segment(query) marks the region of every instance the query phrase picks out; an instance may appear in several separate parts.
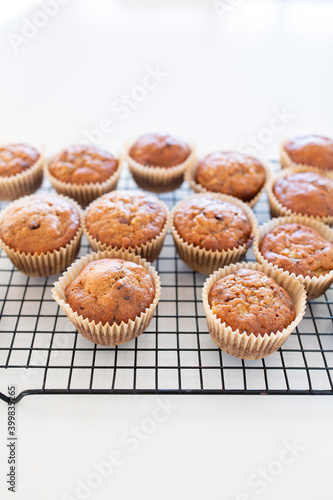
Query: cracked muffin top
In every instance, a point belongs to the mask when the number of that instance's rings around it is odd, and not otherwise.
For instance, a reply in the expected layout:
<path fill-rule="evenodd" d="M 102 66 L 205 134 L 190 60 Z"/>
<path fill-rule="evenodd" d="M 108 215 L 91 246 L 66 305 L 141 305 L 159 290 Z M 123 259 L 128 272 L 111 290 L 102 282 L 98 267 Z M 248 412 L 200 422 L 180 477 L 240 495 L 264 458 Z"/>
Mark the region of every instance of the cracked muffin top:
<path fill-rule="evenodd" d="M 333 269 L 333 244 L 322 237 L 320 233 L 314 228 L 296 223 L 291 223 L 278 226 L 266 234 L 263 238 L 260 244 L 260 252 L 267 261 L 287 271 L 296 275 L 310 276 L 310 277 L 323 275 Z"/>
<path fill-rule="evenodd" d="M 233 273 L 222 278 L 216 282 L 210 290 L 208 299 L 211 310 L 223 322 L 234 330 L 238 329 L 240 333 L 254 334 L 255 336 L 278 332 L 283 330 L 294 320 L 296 315 L 294 306 L 291 298 L 288 293 L 271 278 L 262 272 L 246 269 L 241 269 Z"/>
<path fill-rule="evenodd" d="M 23 172 L 31 167 L 36 163 L 40 156 L 40 153 L 34 148 L 30 146 L 22 144 L 9 144 L 11 145 L 0 146 L 0 177 L 15 175 Z"/>
<path fill-rule="evenodd" d="M 259 160 L 253 157 L 237 152 L 230 151 L 228 152 L 216 152 L 209 154 L 200 161 L 197 168 L 196 177 L 196 181 L 209 191 L 232 195 L 244 201 L 249 201 L 254 198 L 263 186 L 265 182 L 266 175 L 265 168 Z"/>
<path fill-rule="evenodd" d="M 179 165 L 187 159 L 191 153 L 191 150 L 188 144 L 184 141 L 174 136 L 167 134 L 148 133 L 138 138 L 134 144 L 130 147 L 129 155 L 137 162 L 146 166 L 169 168 Z"/>
<path fill-rule="evenodd" d="M 54 251 L 66 246 L 75 237 L 80 225 L 80 218 L 78 210 L 67 201 L 52 195 L 36 195 L 27 199 L 23 198 L 10 207 L 10 205 L 5 216 L 0 222 L 0 237 L 11 249 L 26 253 L 35 253 L 39 254 Z"/>
<path fill-rule="evenodd" d="M 319 135 L 305 135 L 292 138 L 286 141 L 283 147 L 289 157 L 294 163 L 310 165 L 325 170 L 333 170 L 333 140 L 327 137 Z"/>
<path fill-rule="evenodd" d="M 251 225 L 247 216 L 243 210 L 233 203 L 221 200 L 212 196 L 204 195 L 196 196 L 189 199 L 179 206 L 174 215 L 174 225 L 178 233 L 185 242 L 208 250 L 217 251 L 232 249 L 246 243 L 251 244 L 250 236 L 252 231 Z"/>
<path fill-rule="evenodd" d="M 287 175 L 277 180 L 273 186 L 273 191 L 276 197 L 281 204 L 294 212 L 307 215 L 311 215 L 323 217 L 333 215 L 333 182 L 329 177 L 316 172 L 306 171 Z"/>
<path fill-rule="evenodd" d="M 159 235 L 165 224 L 167 219 L 167 214 L 164 207 L 155 196 L 138 191 L 123 191 L 119 190 L 108 193 L 102 196 L 89 207 L 86 212 L 85 221 L 88 232 L 92 236 L 99 242 L 108 246 L 119 248 L 128 248 L 142 245 L 152 240 Z"/>
<path fill-rule="evenodd" d="M 49 164 L 49 171 L 54 177 L 63 182 L 79 184 L 94 183 L 102 183 L 111 177 L 117 169 L 118 165 L 118 160 L 110 153 L 94 146 L 84 145 L 73 145 L 62 151 L 53 158 Z"/>
<path fill-rule="evenodd" d="M 87 264 L 73 281 L 66 286 L 65 293 L 66 300 L 74 311 L 91 321 L 111 324 L 115 323 L 119 325 L 122 321 L 126 323 L 130 320 L 133 320 L 148 308 L 155 298 L 155 286 L 153 278 L 144 267 L 133 262 L 117 259 L 101 259 Z"/>

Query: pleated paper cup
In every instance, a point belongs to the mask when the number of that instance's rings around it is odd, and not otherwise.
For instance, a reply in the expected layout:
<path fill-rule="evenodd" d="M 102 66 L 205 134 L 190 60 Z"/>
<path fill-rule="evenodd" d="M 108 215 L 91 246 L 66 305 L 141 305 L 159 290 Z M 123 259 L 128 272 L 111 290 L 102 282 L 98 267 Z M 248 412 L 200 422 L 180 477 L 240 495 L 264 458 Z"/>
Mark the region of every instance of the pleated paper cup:
<path fill-rule="evenodd" d="M 191 152 L 187 159 L 182 163 L 173 167 L 146 166 L 136 161 L 130 156 L 129 152 L 134 142 L 133 140 L 126 142 L 125 148 L 124 159 L 128 164 L 132 175 L 137 185 L 147 191 L 158 193 L 162 193 L 172 191 L 178 189 L 184 181 L 184 175 L 187 169 L 191 167 L 196 161 L 196 156 L 195 147 L 189 143 L 191 150 Z"/>
<path fill-rule="evenodd" d="M 55 300 L 63 310 L 78 332 L 90 341 L 101 345 L 110 346 L 114 346 L 128 342 L 134 339 L 140 335 L 145 331 L 152 319 L 161 294 L 160 278 L 154 268 L 144 259 L 130 252 L 121 250 L 107 251 L 89 254 L 76 261 L 53 286 L 52 295 Z M 118 258 L 133 262 L 142 266 L 147 270 L 154 280 L 155 288 L 155 298 L 148 308 L 133 320 L 130 319 L 127 323 L 123 322 L 120 325 L 107 323 L 103 324 L 100 322 L 97 324 L 87 318 L 85 319 L 71 308 L 66 301 L 65 292 L 66 286 L 76 278 L 85 265 L 93 261 L 107 258 Z"/>
<path fill-rule="evenodd" d="M 280 147 L 280 161 L 281 167 L 282 169 L 287 168 L 296 168 L 300 167 L 310 169 L 314 169 L 318 168 L 319 171 L 323 173 L 333 171 L 330 169 L 319 168 L 308 164 L 302 163 L 297 163 L 292 160 L 285 149 L 285 145 L 288 139 L 285 139 L 281 142 Z"/>
<path fill-rule="evenodd" d="M 8 257 L 15 267 L 23 273 L 33 277 L 42 277 L 60 273 L 71 264 L 78 254 L 80 247 L 82 232 L 82 224 L 83 214 L 79 205 L 73 200 L 65 196 L 52 194 L 52 196 L 62 199 L 69 203 L 78 210 L 80 219 L 80 225 L 73 239 L 64 247 L 57 250 L 49 251 L 45 253 L 27 253 L 12 249 L 0 237 L 0 246 L 6 253 Z M 6 216 L 8 210 L 22 202 L 23 199 L 28 199 L 36 195 L 30 195 L 15 201 L 0 213 L 0 223 Z M 37 195 L 48 199 L 50 194 Z"/>
<path fill-rule="evenodd" d="M 233 356 L 242 359 L 256 360 L 264 358 L 276 352 L 284 343 L 292 332 L 300 322 L 304 316 L 306 305 L 306 293 L 302 284 L 287 273 L 283 273 L 279 270 L 270 265 L 265 265 L 257 263 L 238 263 L 220 269 L 207 278 L 203 288 L 202 297 L 207 321 L 208 329 L 213 341 L 220 349 Z M 286 328 L 276 333 L 267 333 L 256 336 L 252 333 L 240 333 L 238 329 L 234 330 L 224 322 L 221 321 L 212 311 L 209 305 L 208 298 L 209 293 L 213 285 L 220 279 L 239 270 L 240 269 L 249 269 L 263 272 L 273 279 L 283 288 L 287 291 L 293 302 L 296 315 L 295 320 Z"/>
<path fill-rule="evenodd" d="M 103 194 L 115 190 L 117 186 L 122 168 L 122 159 L 119 155 L 118 160 L 118 165 L 116 170 L 106 181 L 99 183 L 89 183 L 81 184 L 65 182 L 58 179 L 52 175 L 49 169 L 49 165 L 53 158 L 45 162 L 45 175 L 50 181 L 57 193 L 68 196 L 78 202 L 82 207 L 86 207 L 94 200 Z"/>
<path fill-rule="evenodd" d="M 43 169 L 45 161 L 45 157 L 44 148 L 41 148 L 40 155 L 34 165 L 22 172 L 15 175 L 0 177 L 0 200 L 7 201 L 12 201 L 24 196 L 32 194 L 41 186 L 43 179 Z"/>
<path fill-rule="evenodd" d="M 197 193 L 208 193 L 210 194 L 215 192 L 210 191 L 196 181 L 197 170 L 199 162 L 196 162 L 191 165 L 187 169 L 185 173 L 185 179 L 188 183 L 193 191 Z M 264 183 L 262 187 L 254 197 L 249 201 L 243 203 L 245 203 L 252 208 L 256 205 L 266 188 L 268 181 L 271 176 L 271 170 L 268 164 L 260 160 L 265 169 L 266 174 Z"/>
<path fill-rule="evenodd" d="M 254 214 L 248 205 L 236 198 L 226 195 L 216 193 L 206 192 L 212 197 L 224 201 L 232 203 L 240 208 L 244 211 L 248 218 L 252 228 L 251 234 L 247 242 L 232 249 L 220 251 L 207 250 L 191 243 L 186 242 L 179 234 L 174 224 L 174 218 L 177 211 L 187 200 L 202 196 L 202 194 L 195 194 L 187 198 L 182 200 L 175 205 L 171 212 L 171 231 L 178 254 L 182 261 L 197 272 L 204 274 L 209 274 L 213 272 L 217 269 L 226 265 L 237 262 L 243 259 L 248 249 L 252 243 L 258 230 L 258 224 Z"/>
<path fill-rule="evenodd" d="M 260 226 L 253 245 L 254 249 L 254 252 L 258 262 L 265 265 L 269 264 L 273 265 L 273 263 L 269 263 L 261 253 L 259 249 L 262 240 L 266 234 L 282 224 L 290 224 L 295 223 L 304 225 L 316 229 L 321 235 L 325 239 L 330 242 L 333 242 L 333 230 L 328 226 L 312 218 L 304 216 L 291 216 L 287 217 L 282 217 L 273 219 Z M 330 286 L 333 282 L 333 270 L 325 274 L 318 277 L 314 277 L 299 275 L 295 275 L 295 273 L 290 273 L 282 268 L 279 268 L 281 272 L 289 273 L 292 277 L 296 278 L 305 288 L 308 300 L 311 300 L 323 294 Z M 275 269 L 279 267 L 274 264 Z"/>
<path fill-rule="evenodd" d="M 326 176 L 331 180 L 333 180 L 333 173 L 328 171 L 324 171 L 313 167 L 297 167 L 293 168 L 286 168 L 282 170 L 270 178 L 267 187 L 268 199 L 270 207 L 270 212 L 272 217 L 289 216 L 289 215 L 298 216 L 305 216 L 311 218 L 328 225 L 333 226 L 333 215 L 325 216 L 324 217 L 299 213 L 293 211 L 282 204 L 276 197 L 273 191 L 274 186 L 276 181 L 284 177 L 297 173 L 306 172 L 310 171 Z"/>
<path fill-rule="evenodd" d="M 164 208 L 166 215 L 166 221 L 160 233 L 153 239 L 143 244 L 134 246 L 127 249 L 123 249 L 140 256 L 150 262 L 153 262 L 159 255 L 162 249 L 165 238 L 171 222 L 170 212 L 165 204 L 161 200 L 157 200 Z M 83 217 L 83 231 L 91 247 L 95 252 L 107 250 L 123 250 L 120 248 L 116 248 L 99 241 L 92 235 L 90 233 L 86 225 L 86 213 L 97 204 L 99 200 L 96 200 L 87 207 Z"/>

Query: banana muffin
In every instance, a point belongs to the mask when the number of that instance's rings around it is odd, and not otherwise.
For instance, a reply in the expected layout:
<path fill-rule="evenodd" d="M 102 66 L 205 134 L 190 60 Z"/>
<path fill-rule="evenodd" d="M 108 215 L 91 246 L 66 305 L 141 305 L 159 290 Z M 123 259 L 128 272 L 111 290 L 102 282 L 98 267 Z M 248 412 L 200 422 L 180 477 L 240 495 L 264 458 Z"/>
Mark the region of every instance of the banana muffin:
<path fill-rule="evenodd" d="M 36 163 L 40 156 L 40 153 L 34 148 L 30 146 L 23 144 L 8 144 L 10 145 L 0 146 L 0 177 L 11 176 L 25 171 L 30 168 Z"/>
<path fill-rule="evenodd" d="M 310 171 L 303 171 L 305 172 L 292 173 L 276 180 L 273 186 L 273 192 L 278 201 L 285 207 L 297 213 L 322 217 L 333 215 L 333 180 L 323 174 Z"/>
<path fill-rule="evenodd" d="M 64 182 L 77 184 L 98 183 L 102 183 L 111 177 L 117 169 L 118 165 L 118 160 L 110 153 L 94 146 L 84 145 L 73 145 L 62 151 L 53 158 L 48 167 L 51 174 L 57 179 Z"/>
<path fill-rule="evenodd" d="M 80 226 L 80 216 L 78 210 L 71 204 L 64 199 L 53 195 L 35 195 L 27 198 L 23 198 L 7 208 L 5 217 L 2 217 L 0 223 L 0 238 L 10 249 L 28 254 L 40 254 L 54 251 L 65 247 L 75 236 Z"/>
<path fill-rule="evenodd" d="M 185 242 L 208 250 L 217 251 L 221 251 L 235 248 L 245 243 L 250 246 L 252 239 L 250 238 L 252 230 L 250 222 L 245 212 L 235 204 L 212 196 L 203 194 L 198 196 L 193 196 L 179 206 L 174 215 L 174 226 L 180 236 Z"/>
<path fill-rule="evenodd" d="M 303 164 L 326 170 L 333 170 L 333 139 L 319 135 L 306 135 L 304 136 L 298 136 L 287 140 L 283 145 L 284 152 L 285 152 L 294 164 Z"/>
<path fill-rule="evenodd" d="M 169 168 L 182 164 L 187 159 L 191 153 L 191 150 L 188 144 L 183 140 L 169 134 L 148 133 L 138 138 L 134 144 L 130 147 L 129 155 L 137 162 L 145 166 Z"/>
<path fill-rule="evenodd" d="M 222 193 L 231 195 L 247 202 L 254 198 L 264 185 L 266 176 L 265 168 L 259 160 L 253 157 L 244 155 L 238 152 L 228 151 L 226 152 L 216 152 L 209 154 L 200 161 L 197 168 L 196 179 L 198 183 L 209 191 Z"/>
<path fill-rule="evenodd" d="M 85 223 L 88 234 L 101 244 L 114 248 L 122 248 L 126 249 L 146 244 L 154 239 L 160 234 L 167 222 L 167 213 L 165 207 L 155 196 L 138 191 L 124 191 L 118 190 L 104 195 L 90 205 L 87 209 L 85 217 Z"/>
<path fill-rule="evenodd" d="M 209 305 L 213 313 L 223 322 L 234 330 L 238 329 L 240 333 L 254 334 L 256 336 L 272 333 L 280 332 L 294 321 L 296 315 L 293 302 L 287 291 L 281 287 L 271 278 L 262 272 L 248 269 L 241 269 L 220 279 L 214 284 L 209 293 L 208 298 Z"/>
<path fill-rule="evenodd" d="M 133 320 L 148 308 L 155 298 L 155 285 L 152 275 L 142 266 L 133 262 L 113 258 L 107 258 L 91 262 L 84 267 L 76 278 L 66 286 L 65 293 L 66 300 L 72 309 L 80 315 L 97 324 L 101 322 L 104 326 L 105 323 L 120 325 L 122 321 L 127 324 L 129 320 Z"/>
<path fill-rule="evenodd" d="M 266 260 L 274 265 L 296 275 L 300 275 L 314 277 L 318 277 L 327 273 L 333 269 L 333 244 L 322 237 L 320 233 L 315 229 L 311 227 L 296 223 L 279 225 L 265 235 L 262 240 L 259 248 L 261 253 Z"/>

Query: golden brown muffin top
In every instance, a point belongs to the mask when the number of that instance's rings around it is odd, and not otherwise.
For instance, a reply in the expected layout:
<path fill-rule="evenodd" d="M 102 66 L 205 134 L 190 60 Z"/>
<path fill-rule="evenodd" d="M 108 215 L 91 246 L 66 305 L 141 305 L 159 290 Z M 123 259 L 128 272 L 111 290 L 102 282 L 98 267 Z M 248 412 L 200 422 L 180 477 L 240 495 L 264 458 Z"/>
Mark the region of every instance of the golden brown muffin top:
<path fill-rule="evenodd" d="M 144 267 L 135 263 L 119 259 L 101 259 L 87 264 L 73 281 L 66 286 L 65 293 L 66 300 L 72 309 L 85 318 L 98 324 L 99 322 L 119 325 L 122 321 L 126 323 L 130 320 L 133 320 L 148 308 L 155 298 L 155 287 L 153 278 Z"/>
<path fill-rule="evenodd" d="M 265 181 L 266 174 L 265 169 L 261 162 L 257 159 L 239 152 L 229 151 L 222 152 L 220 151 L 206 155 L 198 164 L 196 175 L 196 181 L 208 190 L 214 192 L 218 192 L 234 196 L 244 201 L 248 201 L 254 198 L 263 186 Z"/>
<path fill-rule="evenodd" d="M 191 153 L 191 150 L 188 144 L 182 140 L 169 134 L 148 133 L 138 138 L 130 149 L 129 154 L 134 160 L 141 164 L 148 166 L 169 168 L 179 165 L 187 159 Z"/>
<path fill-rule="evenodd" d="M 241 208 L 230 202 L 224 201 L 209 195 L 200 195 L 189 199 L 179 206 L 174 216 L 174 225 L 181 238 L 188 243 L 208 250 L 219 251 L 235 248 L 247 242 L 251 245 L 250 237 L 252 229 L 247 216 Z"/>
<path fill-rule="evenodd" d="M 94 146 L 84 145 L 73 145 L 62 151 L 53 158 L 49 165 L 49 171 L 54 177 L 64 182 L 79 184 L 94 183 L 101 183 L 107 180 L 116 170 L 118 166 L 118 160 L 110 153 Z"/>
<path fill-rule="evenodd" d="M 108 193 L 102 196 L 87 209 L 85 220 L 87 229 L 90 234 L 101 243 L 110 246 L 118 248 L 128 248 L 142 245 L 158 236 L 166 223 L 167 215 L 164 207 L 155 196 L 138 191 L 123 191 L 119 190 Z"/>
<path fill-rule="evenodd" d="M 291 160 L 295 163 L 310 165 L 325 170 L 333 170 L 333 139 L 319 135 L 305 135 L 292 138 L 286 141 L 284 148 Z"/>
<path fill-rule="evenodd" d="M 0 237 L 10 248 L 26 253 L 35 253 L 39 254 L 54 251 L 66 246 L 75 237 L 80 225 L 80 217 L 77 209 L 65 200 L 52 195 L 37 195 L 26 199 L 22 198 L 18 203 L 9 208 L 5 216 L 0 223 Z"/>
<path fill-rule="evenodd" d="M 304 276 L 317 277 L 326 273 L 333 269 L 333 244 L 322 237 L 320 233 L 314 228 L 296 223 L 281 224 L 267 233 L 263 238 L 260 244 L 260 251 L 266 260 L 291 273 Z"/>
<path fill-rule="evenodd" d="M 281 204 L 295 212 L 302 214 L 318 216 L 323 217 L 333 215 L 333 181 L 323 174 L 316 173 L 316 172 L 307 171 L 288 175 L 279 179 L 274 183 L 273 190 L 274 194 Z"/>
<path fill-rule="evenodd" d="M 278 332 L 287 327 L 295 318 L 295 309 L 291 298 L 288 293 L 271 278 L 262 272 L 245 269 L 241 269 L 233 273 L 224 277 L 217 281 L 210 290 L 208 300 L 213 313 L 214 314 L 234 330 L 238 329 L 240 333 L 254 334 L 255 336 Z"/>
<path fill-rule="evenodd" d="M 22 144 L 8 144 L 0 147 L 0 177 L 4 177 L 18 174 L 28 169 L 34 165 L 40 157 L 40 153 L 34 148 L 30 146 Z"/>

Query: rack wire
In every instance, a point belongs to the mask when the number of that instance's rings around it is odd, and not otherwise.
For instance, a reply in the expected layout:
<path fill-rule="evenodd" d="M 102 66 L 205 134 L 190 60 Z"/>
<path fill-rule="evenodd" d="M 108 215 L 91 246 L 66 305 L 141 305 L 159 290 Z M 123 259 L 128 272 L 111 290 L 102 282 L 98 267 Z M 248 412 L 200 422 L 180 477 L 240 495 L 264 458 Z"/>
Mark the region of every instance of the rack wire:
<path fill-rule="evenodd" d="M 254 361 L 241 360 L 232 357 L 218 349 L 210 338 L 201 299 L 201 290 L 206 277 L 191 270 L 178 257 L 170 234 L 168 234 L 161 254 L 154 264 L 161 278 L 162 295 L 154 317 L 146 332 L 131 342 L 115 347 L 98 346 L 91 343 L 78 333 L 51 296 L 51 288 L 58 277 L 38 278 L 27 277 L 14 268 L 4 252 L 0 251 L 0 398 L 6 402 L 13 401 L 6 395 L 7 385 L 17 385 L 16 403 L 26 395 L 61 394 L 261 394 L 288 395 L 333 394 L 333 288 L 329 289 L 324 295 L 308 303 L 305 317 L 280 350 L 266 359 Z M 159 196 L 170 207 L 192 192 L 185 182 L 177 191 Z M 267 198 L 264 194 L 254 209 L 260 224 L 270 218 Z M 136 187 L 128 171 L 124 168 L 118 189 L 131 189 Z M 92 252 L 87 241 L 83 238 L 79 256 Z M 44 181 L 41 191 L 53 191 L 48 181 Z M 255 260 L 253 250 L 249 249 L 246 260 Z"/>

